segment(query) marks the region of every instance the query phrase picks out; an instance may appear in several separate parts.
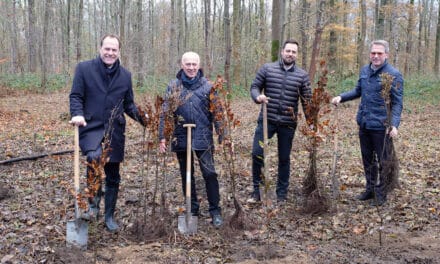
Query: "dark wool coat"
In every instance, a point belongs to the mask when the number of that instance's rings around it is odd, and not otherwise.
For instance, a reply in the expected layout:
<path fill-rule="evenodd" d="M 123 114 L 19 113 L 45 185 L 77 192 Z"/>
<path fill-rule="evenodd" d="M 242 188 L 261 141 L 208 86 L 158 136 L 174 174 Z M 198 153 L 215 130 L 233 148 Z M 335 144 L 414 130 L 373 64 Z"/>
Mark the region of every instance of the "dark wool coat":
<path fill-rule="evenodd" d="M 200 77 L 197 82 L 187 87 L 182 84 L 182 80 L 183 70 L 180 70 L 177 75 L 177 79 L 172 80 L 169 84 L 166 91 L 165 100 L 163 108 L 165 112 L 170 108 L 169 99 L 172 93 L 178 94 L 179 98 L 178 107 L 174 110 L 173 114 L 174 130 L 171 144 L 172 150 L 176 152 L 181 151 L 186 151 L 187 141 L 187 128 L 182 126 L 185 124 L 196 124 L 196 127 L 192 129 L 192 150 L 206 150 L 214 147 L 213 136 L 213 126 L 215 126 L 216 131 L 219 136 L 219 144 L 222 141 L 223 133 L 219 133 L 222 126 L 222 122 L 214 120 L 214 115 L 210 110 L 210 93 L 212 85 L 203 75 L 203 71 L 199 70 Z M 159 130 L 159 135 L 160 139 L 164 139 L 164 117 L 162 114 Z"/>
<path fill-rule="evenodd" d="M 361 97 L 361 101 L 359 105 L 357 116 L 357 123 L 361 128 L 375 130 L 384 130 L 387 117 L 386 105 L 384 99 L 381 94 L 382 88 L 380 74 L 383 73 L 388 73 L 394 77 L 390 96 L 391 102 L 391 126 L 398 128 L 400 123 L 401 114 L 403 106 L 403 94 L 404 82 L 401 73 L 386 61 L 380 68 L 375 71 L 371 68 L 371 63 L 361 68 L 360 75 L 356 87 L 352 90 L 341 94 L 341 102 L 347 101 Z"/>
<path fill-rule="evenodd" d="M 270 98 L 267 107 L 268 117 L 268 121 L 275 124 L 296 126 L 298 110 L 298 102 L 301 101 L 304 114 L 308 100 L 311 98 L 311 90 L 309 77 L 307 72 L 295 65 L 287 71 L 284 68 L 282 60 L 277 61 L 279 62 L 268 63 L 264 64 L 258 71 L 251 85 L 250 91 L 252 99 L 256 102 L 256 98 L 264 91 L 265 95 Z M 259 119 L 262 120 L 262 111 L 260 111 Z"/>
<path fill-rule="evenodd" d="M 132 118 L 141 122 L 141 119 L 134 101 L 132 86 L 131 76 L 130 72 L 123 67 L 119 65 L 119 59 L 110 70 L 105 66 L 99 56 L 92 60 L 81 62 L 77 65 L 70 95 L 70 110 L 71 116 L 83 116 L 87 122 L 87 126 L 79 128 L 80 138 L 80 147 L 83 154 L 85 154 L 89 151 L 96 150 L 102 141 L 107 130 L 110 129 L 111 150 L 110 155 L 110 162 L 121 162 L 124 158 L 125 132 L 126 122 L 124 112 Z"/>

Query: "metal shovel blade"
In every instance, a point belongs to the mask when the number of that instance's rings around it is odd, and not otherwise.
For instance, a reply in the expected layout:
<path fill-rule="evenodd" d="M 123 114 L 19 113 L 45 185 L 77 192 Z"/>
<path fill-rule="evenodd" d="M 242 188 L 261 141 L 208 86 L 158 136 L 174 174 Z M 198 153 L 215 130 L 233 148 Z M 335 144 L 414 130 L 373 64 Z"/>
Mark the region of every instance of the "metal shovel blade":
<path fill-rule="evenodd" d="M 88 223 L 80 219 L 75 219 L 77 220 L 67 221 L 67 231 L 66 238 L 67 246 L 73 246 L 84 250 L 87 248 L 88 234 Z"/>
<path fill-rule="evenodd" d="M 190 216 L 189 218 L 185 215 L 179 215 L 178 218 L 178 231 L 183 234 L 190 235 L 195 234 L 197 233 L 198 217 L 196 216 Z"/>

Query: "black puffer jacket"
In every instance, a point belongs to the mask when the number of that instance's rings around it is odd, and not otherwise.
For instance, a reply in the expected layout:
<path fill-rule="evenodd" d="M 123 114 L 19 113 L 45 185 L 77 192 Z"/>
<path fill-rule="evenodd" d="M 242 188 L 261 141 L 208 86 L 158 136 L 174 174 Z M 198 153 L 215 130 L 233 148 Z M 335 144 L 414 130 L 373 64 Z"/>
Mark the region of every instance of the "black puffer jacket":
<path fill-rule="evenodd" d="M 298 101 L 301 100 L 304 113 L 306 108 L 307 101 L 311 98 L 311 90 L 309 77 L 307 72 L 295 65 L 287 71 L 284 68 L 282 61 L 270 63 L 267 63 L 262 66 L 257 73 L 256 76 L 251 85 L 250 91 L 252 99 L 256 102 L 256 98 L 264 91 L 265 95 L 270 98 L 267 108 L 268 114 L 268 121 L 272 123 L 284 125 L 296 125 L 296 121 L 298 112 Z M 259 119 L 262 119 L 262 111 L 260 111 Z"/>
<path fill-rule="evenodd" d="M 177 73 L 177 79 L 172 80 L 169 84 L 167 88 L 164 105 L 163 106 L 164 113 L 168 111 L 170 104 L 169 99 L 171 94 L 177 94 L 180 98 L 178 107 L 173 111 L 174 127 L 173 139 L 171 143 L 172 151 L 185 151 L 187 144 L 187 128 L 182 126 L 185 124 L 196 124 L 196 127 L 192 129 L 192 150 L 206 150 L 214 147 L 213 138 L 213 123 L 218 134 L 222 123 L 214 121 L 214 115 L 210 110 L 210 93 L 212 85 L 203 75 L 202 70 L 199 70 L 198 79 L 195 83 L 189 86 L 184 86 L 182 82 L 183 69 Z M 164 140 L 164 115 L 162 115 L 159 127 L 159 138 Z M 219 143 L 221 143 L 223 135 L 219 135 Z"/>

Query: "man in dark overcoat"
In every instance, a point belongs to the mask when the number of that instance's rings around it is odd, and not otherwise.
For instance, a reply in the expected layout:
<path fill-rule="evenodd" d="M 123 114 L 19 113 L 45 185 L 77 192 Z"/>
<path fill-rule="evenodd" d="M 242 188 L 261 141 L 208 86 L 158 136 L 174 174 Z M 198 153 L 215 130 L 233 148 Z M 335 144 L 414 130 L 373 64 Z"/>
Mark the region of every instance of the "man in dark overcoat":
<path fill-rule="evenodd" d="M 105 135 L 110 141 L 109 158 L 104 167 L 105 176 L 105 191 L 104 195 L 105 205 L 105 224 L 109 231 L 115 232 L 120 228 L 114 220 L 114 215 L 120 180 L 120 164 L 124 158 L 125 132 L 126 122 L 124 113 L 144 125 L 143 120 L 134 102 L 134 97 L 132 88 L 131 73 L 120 65 L 120 52 L 121 44 L 119 38 L 115 35 L 105 35 L 100 42 L 99 56 L 94 59 L 81 62 L 77 65 L 70 95 L 70 111 L 72 118 L 70 123 L 79 126 L 80 146 L 82 153 L 86 155 L 89 164 L 94 160 L 98 161 L 102 155 L 103 149 L 102 145 Z M 90 199 L 90 214 L 98 215 L 101 192 L 99 190 L 94 199 Z M 93 169 L 88 165 L 88 171 Z"/>

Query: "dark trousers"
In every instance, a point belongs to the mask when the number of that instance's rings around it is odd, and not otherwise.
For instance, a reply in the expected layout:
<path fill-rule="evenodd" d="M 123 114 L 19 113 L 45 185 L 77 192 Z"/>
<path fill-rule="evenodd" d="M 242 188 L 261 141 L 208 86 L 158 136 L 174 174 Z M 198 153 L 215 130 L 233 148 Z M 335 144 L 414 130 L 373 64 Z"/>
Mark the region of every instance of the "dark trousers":
<path fill-rule="evenodd" d="M 221 213 L 221 209 L 219 205 L 220 198 L 219 189 L 219 185 L 216 171 L 215 171 L 213 155 L 211 150 L 197 150 L 192 152 L 197 156 L 200 166 L 201 171 L 205 182 L 206 191 L 209 204 L 209 211 L 211 215 L 219 214 Z M 199 203 L 197 198 L 197 194 L 195 182 L 194 171 L 194 155 L 191 155 L 191 212 L 194 214 L 198 213 L 199 209 Z M 185 196 L 186 184 L 186 151 L 181 152 L 176 152 L 177 157 L 179 164 L 181 176 L 183 193 Z"/>
<path fill-rule="evenodd" d="M 296 126 L 277 125 L 270 122 L 268 122 L 268 138 L 272 138 L 276 132 L 277 136 L 278 142 L 278 175 L 276 191 L 277 197 L 279 199 L 286 199 L 289 184 L 290 168 L 290 155 L 292 147 L 292 142 L 295 134 Z M 252 152 L 252 171 L 254 192 L 259 194 L 259 185 L 262 184 L 261 173 L 262 168 L 264 165 L 263 134 L 263 123 L 260 119 L 256 128 L 254 136 Z"/>
<path fill-rule="evenodd" d="M 379 197 L 385 197 L 386 195 L 384 192 L 383 187 L 384 187 L 382 174 L 381 174 L 383 162 L 387 160 L 387 151 L 385 151 L 384 146 L 389 146 L 389 137 L 386 135 L 385 130 L 372 130 L 360 128 L 359 133 L 360 145 L 362 158 L 366 180 L 366 192 L 374 192 Z M 377 179 L 378 174 L 379 176 L 380 174 L 379 181 Z"/>

